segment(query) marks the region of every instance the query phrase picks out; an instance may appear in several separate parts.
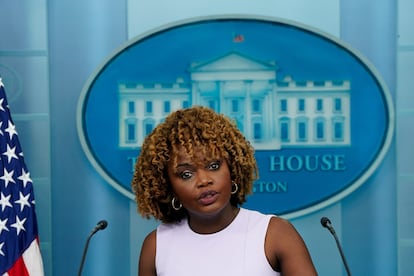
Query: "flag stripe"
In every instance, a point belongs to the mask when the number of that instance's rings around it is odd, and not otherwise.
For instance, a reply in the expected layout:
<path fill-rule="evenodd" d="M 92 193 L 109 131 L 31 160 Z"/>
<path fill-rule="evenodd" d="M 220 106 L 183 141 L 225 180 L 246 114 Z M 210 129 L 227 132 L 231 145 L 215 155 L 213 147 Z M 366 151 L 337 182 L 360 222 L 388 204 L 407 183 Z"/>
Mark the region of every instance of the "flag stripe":
<path fill-rule="evenodd" d="M 29 273 L 29 275 L 43 275 L 44 273 L 43 268 L 43 264 L 41 256 L 40 248 L 39 247 L 38 240 L 36 239 L 32 241 L 32 242 L 28 249 L 23 253 L 23 259 L 27 269 Z"/>
<path fill-rule="evenodd" d="M 17 260 L 14 264 L 9 270 L 8 272 L 9 276 L 29 276 L 28 272 L 25 266 L 25 264 L 22 257 L 21 257 L 17 259 Z"/>

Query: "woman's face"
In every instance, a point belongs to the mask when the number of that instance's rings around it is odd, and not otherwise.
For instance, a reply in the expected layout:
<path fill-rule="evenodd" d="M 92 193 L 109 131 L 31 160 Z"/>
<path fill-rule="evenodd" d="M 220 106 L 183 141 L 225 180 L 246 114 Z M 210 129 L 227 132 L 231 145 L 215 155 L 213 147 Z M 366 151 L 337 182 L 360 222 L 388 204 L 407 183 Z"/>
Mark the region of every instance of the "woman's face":
<path fill-rule="evenodd" d="M 201 154 L 202 150 L 192 158 L 182 148 L 176 153 L 177 159 L 177 164 L 173 164 L 173 161 L 170 161 L 168 167 L 168 173 L 173 190 L 176 196 L 190 215 L 201 217 L 210 217 L 218 214 L 226 208 L 230 206 L 231 190 L 231 179 L 230 172 L 227 162 L 222 158 L 207 158 Z"/>

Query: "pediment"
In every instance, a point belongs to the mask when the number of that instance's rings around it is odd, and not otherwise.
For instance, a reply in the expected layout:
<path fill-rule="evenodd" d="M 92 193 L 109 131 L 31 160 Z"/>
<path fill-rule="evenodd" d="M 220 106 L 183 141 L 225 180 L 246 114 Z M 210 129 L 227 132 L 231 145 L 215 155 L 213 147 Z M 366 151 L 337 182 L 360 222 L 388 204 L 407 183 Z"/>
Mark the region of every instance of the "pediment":
<path fill-rule="evenodd" d="M 228 71 L 257 71 L 266 70 L 264 71 L 272 70 L 276 70 L 276 66 L 274 62 L 267 62 L 259 61 L 236 52 L 232 52 L 225 55 L 206 62 L 198 63 L 193 63 L 190 69 L 191 72 L 195 72 Z"/>

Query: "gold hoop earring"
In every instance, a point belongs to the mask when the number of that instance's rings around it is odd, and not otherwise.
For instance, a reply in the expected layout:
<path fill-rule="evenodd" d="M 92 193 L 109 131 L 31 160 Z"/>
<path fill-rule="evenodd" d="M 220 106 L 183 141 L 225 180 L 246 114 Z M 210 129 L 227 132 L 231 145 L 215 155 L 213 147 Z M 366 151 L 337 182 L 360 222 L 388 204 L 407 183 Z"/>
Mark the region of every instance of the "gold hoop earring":
<path fill-rule="evenodd" d="M 172 207 L 175 211 L 179 211 L 182 207 L 182 206 L 181 202 L 178 201 L 179 204 L 178 207 L 176 202 L 177 200 L 174 196 L 171 202 Z"/>
<path fill-rule="evenodd" d="M 233 181 L 232 180 L 232 185 L 231 194 L 236 194 L 238 190 L 238 184 Z"/>

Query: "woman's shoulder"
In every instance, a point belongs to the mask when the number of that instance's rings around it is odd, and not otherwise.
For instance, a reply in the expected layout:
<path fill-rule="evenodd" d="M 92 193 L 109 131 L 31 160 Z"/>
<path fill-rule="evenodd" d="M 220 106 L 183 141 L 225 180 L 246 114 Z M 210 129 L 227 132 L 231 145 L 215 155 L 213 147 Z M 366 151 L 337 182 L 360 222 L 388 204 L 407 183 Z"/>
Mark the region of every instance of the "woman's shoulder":
<path fill-rule="evenodd" d="M 286 219 L 285 219 L 274 214 L 268 214 L 255 210 L 243 208 L 240 208 L 240 212 L 243 216 L 247 216 L 251 218 L 264 219 L 268 219 L 269 221 L 269 228 L 282 230 L 286 230 L 288 231 L 294 229 L 293 225 Z"/>
<path fill-rule="evenodd" d="M 179 221 L 176 222 L 162 223 L 158 225 L 155 231 L 160 234 L 169 233 L 178 231 L 182 231 L 184 229 L 188 227 L 187 219 L 185 218 L 184 218 Z"/>
<path fill-rule="evenodd" d="M 139 271 L 140 271 L 139 275 L 156 275 L 155 272 L 156 271 L 155 266 L 156 243 L 156 230 L 154 230 L 151 232 L 146 236 L 142 245 L 141 252 L 139 260 Z"/>
<path fill-rule="evenodd" d="M 270 219 L 268 227 L 268 234 L 272 237 L 286 238 L 291 236 L 296 238 L 298 234 L 298 232 L 290 221 L 284 218 L 277 216 L 272 216 Z M 279 241 L 280 243 L 280 239 L 276 239 Z"/>
<path fill-rule="evenodd" d="M 149 233 L 148 233 L 143 242 L 143 248 L 145 245 L 153 247 L 154 246 L 155 249 L 156 239 L 156 232 L 158 231 L 154 230 Z"/>
<path fill-rule="evenodd" d="M 263 217 L 273 217 L 277 215 L 272 214 L 266 214 L 256 210 L 248 209 L 243 207 L 241 208 L 240 209 L 240 213 L 246 215 L 250 216 Z"/>
<path fill-rule="evenodd" d="M 288 220 L 281 217 L 272 217 L 270 221 L 266 237 L 265 250 L 269 261 L 275 269 L 286 273 L 295 271 L 299 275 L 316 275 L 315 269 L 312 263 L 311 258 L 303 239 L 292 223 Z"/>
<path fill-rule="evenodd" d="M 240 208 L 240 216 L 246 218 L 250 223 L 254 223 L 253 224 L 262 222 L 263 223 L 268 224 L 269 222 L 275 215 L 271 214 L 265 214 L 261 212 L 254 210 L 242 208 Z"/>

